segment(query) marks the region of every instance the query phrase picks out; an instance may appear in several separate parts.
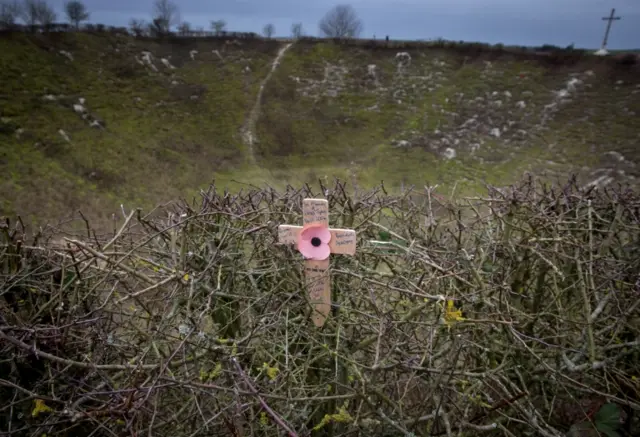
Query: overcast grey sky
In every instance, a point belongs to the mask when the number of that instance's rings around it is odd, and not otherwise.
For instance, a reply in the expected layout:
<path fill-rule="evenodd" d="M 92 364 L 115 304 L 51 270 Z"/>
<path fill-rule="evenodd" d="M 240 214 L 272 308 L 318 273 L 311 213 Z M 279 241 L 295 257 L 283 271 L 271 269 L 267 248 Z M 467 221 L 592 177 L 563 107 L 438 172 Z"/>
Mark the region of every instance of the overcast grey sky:
<path fill-rule="evenodd" d="M 604 34 L 606 23 L 602 18 L 609 15 L 611 8 L 616 8 L 616 14 L 623 18 L 613 23 L 608 45 L 609 49 L 625 49 L 640 48 L 640 0 L 380 0 L 345 0 L 356 10 L 364 25 L 363 37 L 383 38 L 387 34 L 393 39 L 443 39 L 503 43 L 509 45 L 541 45 L 547 43 L 565 47 L 572 43 L 581 48 L 599 48 Z M 334 5 L 342 2 L 334 0 L 175 0 L 180 10 L 182 19 L 194 27 L 203 26 L 208 31 L 210 20 L 226 19 L 228 30 L 260 32 L 266 23 L 274 23 L 277 36 L 288 36 L 293 22 L 302 22 L 305 34 L 318 35 L 318 20 Z M 132 16 L 150 21 L 153 0 L 84 0 L 91 13 L 91 22 L 125 27 Z M 65 0 L 50 0 L 61 13 Z"/>

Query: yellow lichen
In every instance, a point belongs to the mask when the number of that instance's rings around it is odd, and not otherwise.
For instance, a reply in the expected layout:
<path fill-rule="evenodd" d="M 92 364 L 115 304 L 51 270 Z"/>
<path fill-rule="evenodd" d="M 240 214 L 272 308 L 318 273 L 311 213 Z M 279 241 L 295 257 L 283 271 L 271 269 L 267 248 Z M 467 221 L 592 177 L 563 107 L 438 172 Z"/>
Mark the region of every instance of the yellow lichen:
<path fill-rule="evenodd" d="M 270 367 L 266 362 L 264 364 L 263 362 L 262 370 L 266 371 L 267 376 L 271 381 L 275 380 L 279 372 L 278 366 L 274 367 Z"/>
<path fill-rule="evenodd" d="M 34 402 L 34 407 L 32 411 L 32 417 L 36 417 L 41 413 L 51 412 L 54 410 L 53 409 L 46 405 L 44 401 L 45 400 L 37 399 Z"/>
<path fill-rule="evenodd" d="M 347 411 L 345 406 L 341 406 L 336 414 L 325 414 L 321 422 L 316 425 L 313 430 L 317 431 L 325 426 L 330 423 L 348 423 L 353 420 L 352 416 Z"/>
<path fill-rule="evenodd" d="M 453 300 L 447 300 L 447 306 L 444 317 L 445 318 L 445 322 L 449 328 L 456 322 L 462 321 L 466 320 L 462 316 L 462 310 L 455 308 Z"/>
<path fill-rule="evenodd" d="M 199 377 L 202 383 L 203 382 L 212 381 L 218 378 L 222 373 L 222 364 L 220 363 L 216 363 L 214 368 L 211 371 L 207 372 L 203 367 L 200 371 L 200 373 Z"/>
<path fill-rule="evenodd" d="M 214 380 L 218 378 L 221 375 L 222 371 L 222 367 L 221 363 L 217 363 L 214 368 L 209 374 L 209 380 Z"/>
<path fill-rule="evenodd" d="M 266 427 L 269 423 L 268 417 L 266 413 L 264 411 L 260 413 L 260 419 L 259 417 L 260 424 L 261 426 Z"/>

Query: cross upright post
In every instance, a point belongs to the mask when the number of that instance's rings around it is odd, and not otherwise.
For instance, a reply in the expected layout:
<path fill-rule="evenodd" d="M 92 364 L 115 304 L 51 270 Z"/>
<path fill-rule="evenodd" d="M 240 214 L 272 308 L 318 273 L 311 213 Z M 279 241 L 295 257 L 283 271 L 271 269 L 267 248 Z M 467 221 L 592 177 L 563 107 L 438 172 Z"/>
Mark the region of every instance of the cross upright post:
<path fill-rule="evenodd" d="M 622 18 L 620 17 L 615 17 L 615 8 L 613 8 L 609 17 L 603 17 L 602 20 L 604 20 L 608 21 L 602 45 L 602 49 L 605 49 L 608 41 L 608 38 L 610 31 L 612 23 L 615 20 L 619 20 Z"/>
<path fill-rule="evenodd" d="M 280 244 L 296 244 L 298 249 L 305 258 L 305 278 L 309 300 L 313 308 L 312 321 L 318 327 L 323 326 L 331 311 L 331 293 L 329 269 L 330 261 L 329 254 L 355 255 L 356 245 L 356 230 L 329 228 L 329 218 L 328 201 L 324 199 L 303 199 L 303 226 L 289 225 L 279 225 L 278 230 L 278 240 Z"/>

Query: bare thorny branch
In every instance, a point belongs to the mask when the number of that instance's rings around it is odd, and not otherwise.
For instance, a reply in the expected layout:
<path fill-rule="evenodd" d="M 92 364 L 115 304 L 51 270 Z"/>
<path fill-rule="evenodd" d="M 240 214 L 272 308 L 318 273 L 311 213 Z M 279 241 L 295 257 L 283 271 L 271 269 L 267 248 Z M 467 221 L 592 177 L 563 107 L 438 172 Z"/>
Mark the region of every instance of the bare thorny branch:
<path fill-rule="evenodd" d="M 254 188 L 240 193 L 204 191 L 200 204 L 176 203 L 167 221 L 131 212 L 110 236 L 68 237 L 66 247 L 31 244 L 4 227 L 0 249 L 0 432 L 7 436 L 57 434 L 69 429 L 85 435 L 308 435 L 328 431 L 358 435 L 475 435 L 483 433 L 561 435 L 571 424 L 584 421 L 604 402 L 612 401 L 629 410 L 639 409 L 639 346 L 640 197 L 622 188 L 603 192 L 581 190 L 573 183 L 553 189 L 525 180 L 505 191 L 488 187 L 488 195 L 472 199 L 446 200 L 431 187 L 394 196 L 381 189 L 352 194 L 339 181 L 332 187 L 275 190 Z M 330 202 L 331 226 L 354 227 L 358 232 L 358 250 L 355 258 L 335 256 L 331 260 L 335 313 L 320 330 L 310 322 L 299 255 L 292 248 L 277 245 L 277 224 L 300 222 L 302 198 L 326 196 Z"/>

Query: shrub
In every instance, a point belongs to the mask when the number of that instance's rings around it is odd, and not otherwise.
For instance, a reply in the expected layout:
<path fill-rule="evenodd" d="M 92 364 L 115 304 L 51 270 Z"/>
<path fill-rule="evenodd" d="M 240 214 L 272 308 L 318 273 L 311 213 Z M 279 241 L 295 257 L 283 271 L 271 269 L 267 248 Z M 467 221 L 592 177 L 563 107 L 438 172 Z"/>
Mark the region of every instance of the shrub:
<path fill-rule="evenodd" d="M 53 231 L 30 238 L 20 225 L 2 227 L 0 352 L 11 359 L 0 361 L 1 428 L 12 422 L 12 435 L 89 435 L 234 435 L 278 435 L 288 428 L 298 435 L 338 433 L 358 435 L 447 435 L 464 428 L 470 436 L 501 427 L 512 435 L 563 436 L 571 426 L 583 428 L 594 417 L 598 430 L 634 432 L 630 413 L 639 406 L 636 376 L 639 372 L 640 196 L 622 187 L 600 191 L 580 188 L 574 180 L 552 188 L 528 179 L 506 189 L 489 188 L 485 196 L 447 201 L 430 189 L 391 196 L 381 186 L 370 192 L 348 193 L 344 185 L 288 188 L 283 192 L 257 188 L 234 194 L 211 187 L 197 202 L 178 202 L 151 216 L 134 210 L 111 236 L 73 237 L 53 245 L 48 242 Z M 277 224 L 301 222 L 301 199 L 328 195 L 331 226 L 357 229 L 359 246 L 355 257 L 331 256 L 334 310 L 323 329 L 310 323 L 299 254 L 291 248 L 277 245 Z"/>

